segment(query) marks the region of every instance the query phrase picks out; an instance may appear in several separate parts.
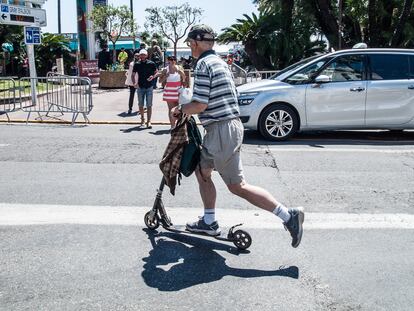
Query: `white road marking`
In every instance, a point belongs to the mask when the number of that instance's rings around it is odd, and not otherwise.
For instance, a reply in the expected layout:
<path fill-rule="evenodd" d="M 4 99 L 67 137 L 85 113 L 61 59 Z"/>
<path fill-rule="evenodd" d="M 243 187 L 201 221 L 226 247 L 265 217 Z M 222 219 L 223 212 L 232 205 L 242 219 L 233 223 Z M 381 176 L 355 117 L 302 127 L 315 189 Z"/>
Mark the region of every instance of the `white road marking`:
<path fill-rule="evenodd" d="M 150 207 L 106 206 L 85 206 L 14 204 L 0 203 L 0 226 L 50 225 L 55 224 L 107 225 L 132 226 L 145 226 L 143 219 L 146 212 L 150 210 Z M 358 214 L 336 213 L 306 213 L 304 226 L 307 230 L 326 229 L 414 229 L 414 215 L 408 214 Z M 284 229 L 280 221 L 270 213 L 260 210 L 217 209 L 217 218 L 222 227 L 228 227 L 238 223 L 244 223 L 244 228 L 267 229 Z M 190 220 L 195 220 L 202 212 L 202 208 L 181 208 L 168 208 L 167 211 L 174 224 L 184 224 Z"/>
<path fill-rule="evenodd" d="M 401 154 L 414 153 L 414 149 L 378 149 L 372 148 L 368 149 L 346 148 L 333 148 L 327 147 L 319 148 L 321 147 L 298 148 L 288 148 L 270 147 L 268 148 L 260 147 L 257 149 L 261 151 L 265 150 L 269 150 L 272 152 L 339 152 L 362 153 L 374 153 L 397 154 Z"/>
<path fill-rule="evenodd" d="M 0 147 L 5 147 L 10 146 L 10 144 L 0 144 Z"/>

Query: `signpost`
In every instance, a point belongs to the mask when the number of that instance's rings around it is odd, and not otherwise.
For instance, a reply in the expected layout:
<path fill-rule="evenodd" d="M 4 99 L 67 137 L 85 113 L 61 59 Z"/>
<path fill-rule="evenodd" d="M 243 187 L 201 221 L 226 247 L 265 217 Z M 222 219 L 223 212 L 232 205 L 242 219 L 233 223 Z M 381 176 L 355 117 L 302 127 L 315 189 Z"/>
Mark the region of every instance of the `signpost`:
<path fill-rule="evenodd" d="M 42 9 L 36 9 L 32 8 L 33 4 L 43 4 L 45 0 L 36 0 L 30 1 L 30 0 L 25 3 L 29 6 L 24 6 L 4 4 L 0 4 L 0 24 L 16 25 L 21 26 L 31 26 L 29 27 L 25 27 L 24 32 L 25 38 L 25 42 L 27 46 L 27 53 L 29 61 L 30 73 L 30 78 L 36 78 L 36 72 L 34 50 L 34 44 L 41 44 L 41 35 L 39 26 L 43 27 L 47 25 L 46 15 L 46 11 Z M 32 98 L 33 105 L 37 100 L 36 95 L 36 90 L 35 79 L 31 80 Z"/>
<path fill-rule="evenodd" d="M 43 9 L 35 9 L 23 6 L 19 6 L 4 4 L 0 4 L 0 23 L 14 25 L 27 26 L 31 26 L 35 25 L 43 27 L 47 26 L 46 11 Z"/>
<path fill-rule="evenodd" d="M 29 27 L 25 26 L 25 30 L 24 34 L 25 40 L 25 44 L 29 45 L 30 44 L 38 45 L 41 44 L 41 40 L 40 29 L 39 27 Z"/>
<path fill-rule="evenodd" d="M 21 26 L 31 26 L 29 27 L 25 27 L 25 42 L 27 46 L 27 53 L 29 61 L 30 71 L 30 77 L 35 79 L 37 75 L 36 72 L 34 52 L 34 44 L 41 44 L 41 40 L 40 27 L 47 26 L 46 10 L 42 9 L 32 8 L 33 4 L 44 4 L 46 0 L 27 0 L 25 2 L 26 6 L 12 5 L 1 3 L 0 6 L 0 24 L 16 25 Z M 36 89 L 35 80 L 31 79 L 32 99 L 33 104 L 36 104 L 37 99 L 36 96 Z"/>

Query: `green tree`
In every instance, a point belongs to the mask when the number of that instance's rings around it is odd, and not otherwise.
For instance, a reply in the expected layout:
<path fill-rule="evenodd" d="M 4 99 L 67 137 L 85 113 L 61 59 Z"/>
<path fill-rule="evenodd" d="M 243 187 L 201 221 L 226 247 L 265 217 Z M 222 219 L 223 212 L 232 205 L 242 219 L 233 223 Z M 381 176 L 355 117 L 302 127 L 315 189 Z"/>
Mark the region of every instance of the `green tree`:
<path fill-rule="evenodd" d="M 39 76 L 46 76 L 47 73 L 52 70 L 52 68 L 55 64 L 56 59 L 59 55 L 64 59 L 65 65 L 65 72 L 69 72 L 71 67 L 74 63 L 76 59 L 71 53 L 69 46 L 69 40 L 62 35 L 58 35 L 49 33 L 43 33 L 41 42 L 42 41 L 40 45 L 35 46 L 36 68 Z"/>
<path fill-rule="evenodd" d="M 275 68 L 280 69 L 302 58 L 323 50 L 325 46 L 321 40 L 316 40 L 318 32 L 314 22 L 313 18 L 308 15 L 305 9 L 306 1 L 302 1 L 305 6 L 294 5 L 294 1 L 290 0 L 288 1 L 259 1 L 259 16 L 252 14 L 252 16 L 244 15 L 244 19 L 238 19 L 237 23 L 227 28 L 223 29 L 223 33 L 219 37 L 220 41 L 226 43 L 233 41 L 241 41 L 245 46 L 245 50 L 254 66 L 258 69 L 271 69 Z"/>
<path fill-rule="evenodd" d="M 119 39 L 121 35 L 130 35 L 134 34 L 136 29 L 136 25 L 134 21 L 133 15 L 128 6 L 124 5 L 119 7 L 115 7 L 111 5 L 96 5 L 93 9 L 89 16 L 93 23 L 92 30 L 99 32 L 102 39 L 111 41 L 113 48 L 113 62 L 116 63 L 116 53 L 115 44 Z"/>
<path fill-rule="evenodd" d="M 8 72 L 6 72 L 6 68 L 4 68 L 4 74 L 18 75 L 21 71 L 21 66 L 23 62 L 25 55 L 24 47 L 22 43 L 24 39 L 23 27 L 12 25 L 8 25 L 0 24 L 0 47 L 5 43 L 9 43 L 13 45 L 13 52 L 10 53 L 6 55 L 7 54 L 0 51 L 3 57 L 9 59 L 12 65 Z M 4 65 L 3 61 L 0 61 L 1 65 Z"/>
<path fill-rule="evenodd" d="M 174 55 L 177 56 L 177 45 L 179 40 L 183 39 L 190 27 L 197 22 L 198 22 L 203 11 L 201 8 L 193 8 L 187 3 L 176 6 L 157 7 L 153 7 L 146 9 L 147 14 L 146 21 L 146 27 L 151 29 L 159 33 L 172 42 L 174 49 Z"/>
<path fill-rule="evenodd" d="M 328 39 L 331 45 L 335 48 L 339 48 L 339 39 L 342 47 L 350 47 L 356 43 L 364 41 L 371 47 L 413 47 L 413 20 L 410 19 L 413 8 L 413 0 L 367 0 L 363 1 L 355 0 L 341 0 L 342 6 L 338 6 L 339 2 L 334 0 L 316 0 L 311 2 L 311 12 L 314 16 L 322 31 Z M 342 15 L 343 24 L 338 23 L 340 11 Z"/>

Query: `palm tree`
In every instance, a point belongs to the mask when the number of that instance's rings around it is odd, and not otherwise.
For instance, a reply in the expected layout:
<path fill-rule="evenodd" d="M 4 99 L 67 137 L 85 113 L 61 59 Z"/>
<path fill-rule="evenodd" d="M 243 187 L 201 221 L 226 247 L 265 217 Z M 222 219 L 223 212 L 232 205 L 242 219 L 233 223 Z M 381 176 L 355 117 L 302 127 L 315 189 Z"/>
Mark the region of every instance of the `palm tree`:
<path fill-rule="evenodd" d="M 310 40 L 317 33 L 312 20 L 304 12 L 287 5 L 286 7 L 278 6 L 271 10 L 264 10 L 260 11 L 259 16 L 252 14 L 252 16 L 244 15 L 244 19 L 238 19 L 236 23 L 227 28 L 223 29 L 223 33 L 219 36 L 219 40 L 224 43 L 228 43 L 234 41 L 241 41 L 245 46 L 245 50 L 254 66 L 258 69 L 281 69 L 303 58 L 314 54 L 325 49 L 325 44 L 319 40 Z"/>
<path fill-rule="evenodd" d="M 266 24 L 266 17 L 261 14 L 258 16 L 253 13 L 251 17 L 246 14 L 243 15 L 245 19 L 237 19 L 237 22 L 229 27 L 222 29 L 223 33 L 218 38 L 219 42 L 224 43 L 237 42 L 241 42 L 245 45 L 245 50 L 249 57 L 252 63 L 257 69 L 270 68 L 271 64 L 269 60 L 265 58 L 262 52 L 258 49 L 258 45 L 260 45 L 260 41 L 264 39 L 263 29 Z"/>

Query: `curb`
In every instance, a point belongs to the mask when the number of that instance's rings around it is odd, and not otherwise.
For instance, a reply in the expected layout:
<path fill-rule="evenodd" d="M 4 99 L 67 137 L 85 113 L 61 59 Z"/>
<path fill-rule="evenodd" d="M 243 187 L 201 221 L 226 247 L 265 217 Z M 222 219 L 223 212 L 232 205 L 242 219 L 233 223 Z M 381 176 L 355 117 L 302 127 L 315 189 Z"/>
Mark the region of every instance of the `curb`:
<path fill-rule="evenodd" d="M 135 121 L 92 121 L 88 122 L 82 121 L 77 121 L 73 124 L 92 125 L 141 125 L 141 122 Z M 0 120 L 0 123 L 10 123 L 8 124 L 19 123 L 48 124 L 71 124 L 71 121 L 67 121 L 63 120 L 62 121 L 52 120 L 43 120 L 45 121 L 37 120 L 31 120 L 27 121 L 23 119 L 17 119 L 13 120 L 10 120 L 10 122 L 7 120 Z M 170 125 L 170 122 L 160 121 L 151 121 L 152 126 L 153 125 Z"/>

